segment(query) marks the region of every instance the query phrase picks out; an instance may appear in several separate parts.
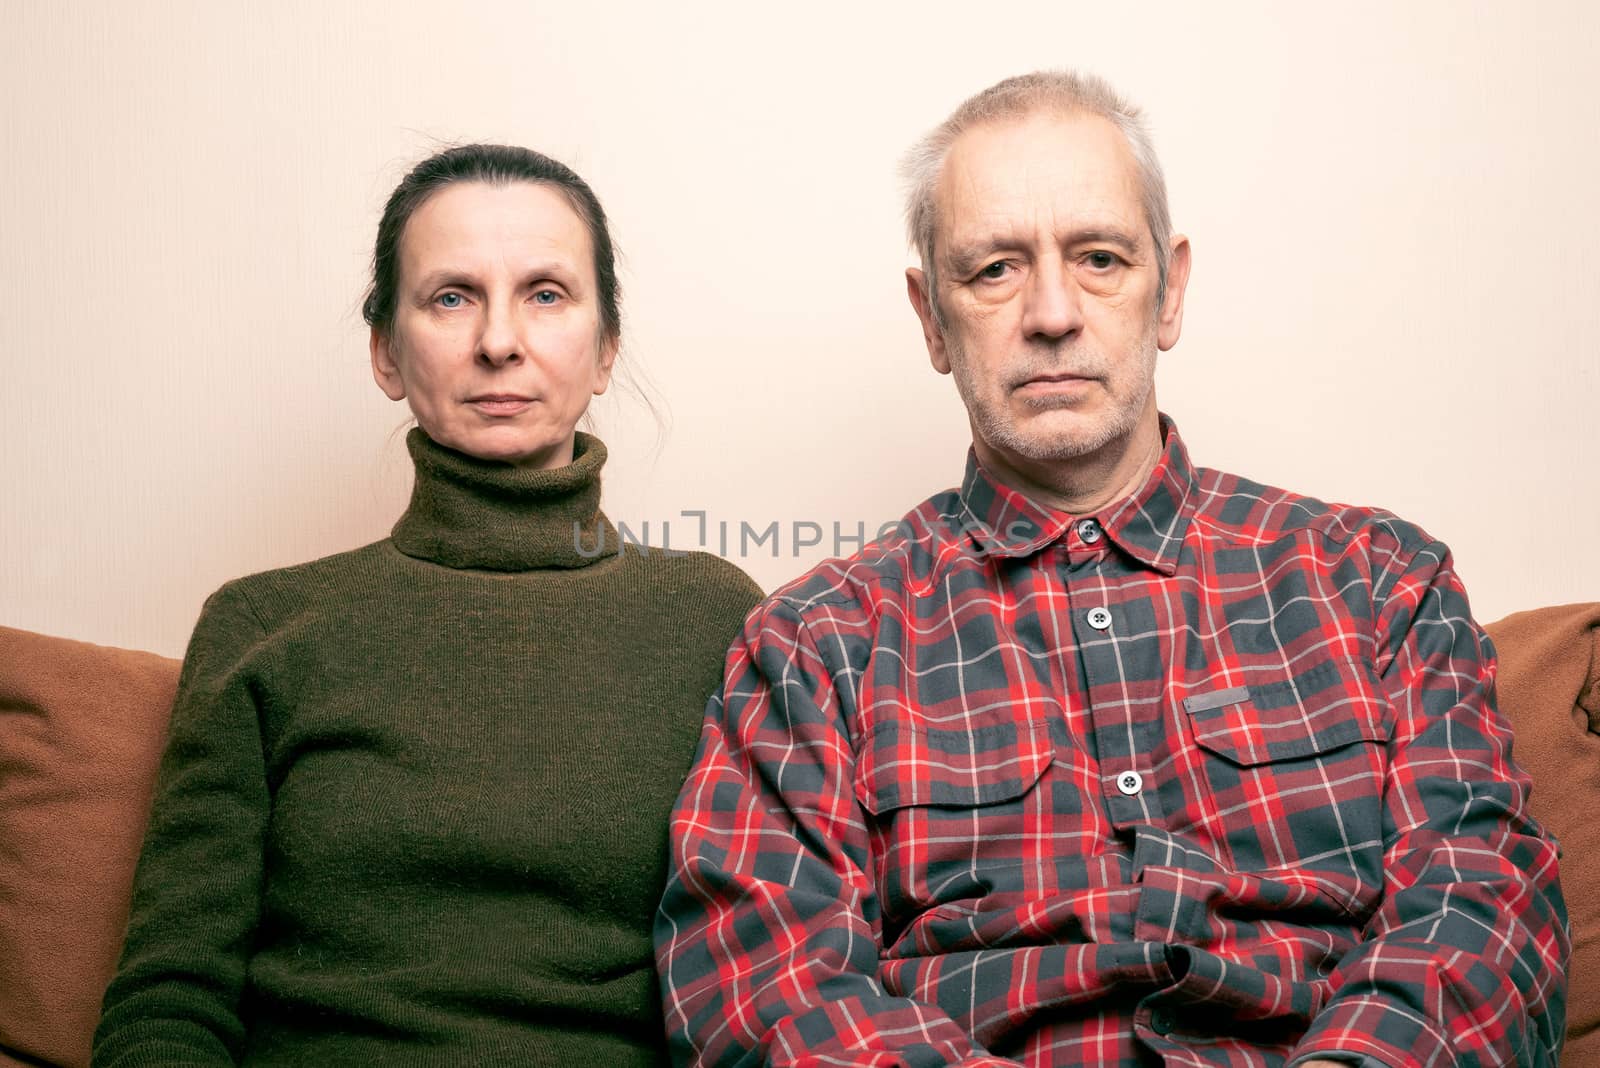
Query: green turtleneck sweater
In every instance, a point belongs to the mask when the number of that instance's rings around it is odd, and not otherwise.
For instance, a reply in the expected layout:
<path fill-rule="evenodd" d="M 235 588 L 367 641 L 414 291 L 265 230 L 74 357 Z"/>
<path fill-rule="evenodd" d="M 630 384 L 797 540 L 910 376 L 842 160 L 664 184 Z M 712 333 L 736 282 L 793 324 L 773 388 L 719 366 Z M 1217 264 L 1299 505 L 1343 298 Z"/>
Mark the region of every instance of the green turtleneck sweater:
<path fill-rule="evenodd" d="M 724 653 L 761 591 L 737 568 L 713 556 L 624 548 L 598 508 L 604 445 L 580 433 L 572 465 L 539 472 L 468 458 L 412 431 L 408 441 L 418 474 L 411 504 L 390 538 L 351 552 L 230 582 L 208 600 L 189 646 L 134 892 L 127 944 L 96 1037 L 94 1065 L 645 1065 L 665 1060 L 650 930 L 664 879 L 668 815 L 695 749 L 706 702 L 720 680 Z"/>

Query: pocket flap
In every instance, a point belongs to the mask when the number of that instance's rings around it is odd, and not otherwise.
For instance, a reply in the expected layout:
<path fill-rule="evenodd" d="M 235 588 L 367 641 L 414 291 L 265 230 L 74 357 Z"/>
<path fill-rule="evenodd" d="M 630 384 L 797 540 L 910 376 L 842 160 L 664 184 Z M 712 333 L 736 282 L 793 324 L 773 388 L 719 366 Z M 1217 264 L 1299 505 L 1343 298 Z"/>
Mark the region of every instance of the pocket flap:
<path fill-rule="evenodd" d="M 910 806 L 975 807 L 1021 798 L 1041 777 L 1055 756 L 1047 723 L 1008 719 L 965 722 L 948 728 L 900 720 L 882 720 L 866 735 L 857 756 L 855 790 L 859 803 L 874 816 Z"/>
<path fill-rule="evenodd" d="M 1381 699 L 1377 698 L 1364 672 L 1336 662 L 1326 662 L 1300 674 L 1185 699 L 1184 704 L 1198 745 L 1239 765 L 1246 766 L 1308 757 L 1360 741 L 1384 741 L 1386 737 Z"/>

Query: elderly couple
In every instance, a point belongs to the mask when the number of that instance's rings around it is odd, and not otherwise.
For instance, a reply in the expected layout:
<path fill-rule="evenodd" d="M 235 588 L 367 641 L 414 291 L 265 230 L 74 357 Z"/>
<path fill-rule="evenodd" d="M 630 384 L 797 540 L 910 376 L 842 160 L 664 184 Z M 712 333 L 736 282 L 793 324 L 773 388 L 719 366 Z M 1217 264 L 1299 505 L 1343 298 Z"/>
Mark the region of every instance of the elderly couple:
<path fill-rule="evenodd" d="M 970 98 L 908 155 L 908 226 L 922 263 L 905 280 L 935 370 L 953 375 L 974 435 L 961 484 L 916 506 L 893 534 L 766 597 L 735 567 L 706 554 L 622 553 L 598 505 L 605 446 L 574 427 L 611 377 L 619 341 L 618 287 L 605 213 L 579 176 L 535 151 L 479 144 L 442 152 L 417 166 L 390 196 L 378 230 L 366 316 L 378 386 L 414 412 L 415 494 L 389 539 L 344 554 L 227 583 L 207 602 L 187 655 L 119 970 L 106 995 L 95 1065 L 1094 1065 L 1555 1065 L 1562 1042 L 1568 936 L 1554 841 L 1528 816 L 1528 787 L 1493 699 L 1494 660 L 1442 544 L 1387 512 L 1324 503 L 1195 465 L 1153 396 L 1156 355 L 1179 341 L 1191 246 L 1171 229 L 1162 172 L 1138 112 L 1094 77 L 1044 72 L 1006 80 Z M 599 526 L 609 548 L 584 553 L 572 531 Z"/>

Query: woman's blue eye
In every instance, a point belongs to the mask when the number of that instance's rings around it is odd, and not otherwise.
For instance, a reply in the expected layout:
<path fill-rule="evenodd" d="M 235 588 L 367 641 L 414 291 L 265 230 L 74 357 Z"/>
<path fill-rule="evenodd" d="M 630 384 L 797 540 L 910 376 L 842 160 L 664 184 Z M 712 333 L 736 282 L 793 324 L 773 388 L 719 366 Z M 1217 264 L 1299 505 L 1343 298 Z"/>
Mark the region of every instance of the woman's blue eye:
<path fill-rule="evenodd" d="M 448 292 L 440 295 L 437 299 L 438 303 L 442 306 L 449 309 L 453 309 L 461 306 L 463 298 L 460 293 Z"/>
<path fill-rule="evenodd" d="M 544 305 L 550 305 L 555 303 L 558 299 L 558 294 L 552 290 L 546 289 L 537 291 L 534 295 L 535 302 Z"/>

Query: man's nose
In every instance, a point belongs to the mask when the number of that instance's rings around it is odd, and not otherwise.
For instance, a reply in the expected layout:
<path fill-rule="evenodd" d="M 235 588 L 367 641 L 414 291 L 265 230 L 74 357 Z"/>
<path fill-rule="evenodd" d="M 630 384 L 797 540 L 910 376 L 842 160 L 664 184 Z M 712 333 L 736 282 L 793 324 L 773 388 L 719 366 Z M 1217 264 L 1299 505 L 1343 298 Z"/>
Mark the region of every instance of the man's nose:
<path fill-rule="evenodd" d="M 478 358 L 493 366 L 500 366 L 523 358 L 515 316 L 508 310 L 491 305 L 487 310 L 478 345 L 479 349 Z"/>
<path fill-rule="evenodd" d="M 1025 337 L 1058 339 L 1071 336 L 1083 327 L 1083 312 L 1081 295 L 1076 281 L 1065 264 L 1053 260 L 1037 264 L 1030 273 L 1024 295 L 1023 331 Z"/>

